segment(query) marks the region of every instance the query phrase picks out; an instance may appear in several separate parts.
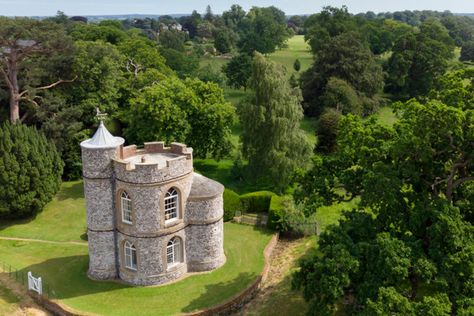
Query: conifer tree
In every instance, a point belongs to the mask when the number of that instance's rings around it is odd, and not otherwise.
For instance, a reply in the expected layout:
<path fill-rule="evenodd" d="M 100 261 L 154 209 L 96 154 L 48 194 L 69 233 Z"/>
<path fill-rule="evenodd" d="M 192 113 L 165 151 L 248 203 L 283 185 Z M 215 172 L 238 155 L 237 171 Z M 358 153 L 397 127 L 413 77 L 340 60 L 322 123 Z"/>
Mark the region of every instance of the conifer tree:
<path fill-rule="evenodd" d="M 34 128 L 19 124 L 13 124 L 6 122 L 0 128 L 0 186 L 1 190 L 0 199 L 0 218 L 24 218 L 35 214 L 42 210 L 45 204 L 49 202 L 60 187 L 63 164 L 54 144 L 46 139 L 46 137 Z"/>

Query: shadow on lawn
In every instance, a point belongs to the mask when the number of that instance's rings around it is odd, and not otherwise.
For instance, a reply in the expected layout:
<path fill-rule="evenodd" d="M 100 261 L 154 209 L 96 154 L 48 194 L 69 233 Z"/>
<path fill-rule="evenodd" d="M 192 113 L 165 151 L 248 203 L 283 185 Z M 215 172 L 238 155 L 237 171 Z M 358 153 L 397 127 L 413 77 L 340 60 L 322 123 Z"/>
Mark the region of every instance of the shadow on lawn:
<path fill-rule="evenodd" d="M 255 274 L 244 273 L 240 273 L 236 278 L 228 282 L 223 282 L 209 285 L 205 286 L 205 293 L 189 303 L 190 304 L 181 310 L 186 313 L 191 312 L 205 308 L 211 305 L 216 305 L 222 303 L 222 302 L 211 303 L 216 301 L 216 299 L 225 295 L 228 294 L 228 297 L 231 298 L 241 292 L 236 292 L 236 288 L 241 288 L 243 290 L 252 282 L 255 280 L 256 276 Z"/>
<path fill-rule="evenodd" d="M 43 283 L 43 292 L 53 299 L 64 299 L 77 297 L 116 290 L 130 287 L 131 286 L 110 281 L 93 281 L 87 276 L 87 272 L 89 261 L 88 255 L 78 255 L 74 256 L 52 258 L 39 263 L 30 265 L 18 271 L 26 275 L 30 270 L 35 277 L 42 277 Z"/>
<path fill-rule="evenodd" d="M 63 201 L 69 199 L 75 199 L 73 200 L 85 198 L 84 197 L 84 186 L 82 181 L 77 181 L 70 185 L 63 185 L 56 195 L 57 200 L 59 201 Z"/>

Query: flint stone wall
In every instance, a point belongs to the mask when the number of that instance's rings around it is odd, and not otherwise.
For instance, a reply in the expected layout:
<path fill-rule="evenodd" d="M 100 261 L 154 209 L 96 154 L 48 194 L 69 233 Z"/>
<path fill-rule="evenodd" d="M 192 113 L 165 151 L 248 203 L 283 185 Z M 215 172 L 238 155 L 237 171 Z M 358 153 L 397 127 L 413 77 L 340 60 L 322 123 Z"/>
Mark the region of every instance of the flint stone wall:
<path fill-rule="evenodd" d="M 165 182 L 187 174 L 193 172 L 193 166 L 192 159 L 187 159 L 183 156 L 168 160 L 166 168 L 157 164 L 133 164 L 121 161 L 114 160 L 114 165 L 116 178 L 124 182 L 145 184 Z"/>
<path fill-rule="evenodd" d="M 84 178 L 84 192 L 86 200 L 87 218 L 88 228 L 95 231 L 103 231 L 112 230 L 115 228 L 114 223 L 114 213 L 113 202 L 114 196 L 112 190 L 112 180 L 108 179 L 90 179 Z"/>
<path fill-rule="evenodd" d="M 170 239 L 177 236 L 181 239 L 181 243 L 186 245 L 186 237 L 183 229 L 170 235 L 152 238 L 139 238 L 125 235 L 118 232 L 118 242 L 120 251 L 119 262 L 119 277 L 126 282 L 137 285 L 153 285 L 162 284 L 177 279 L 187 272 L 186 259 L 186 252 L 182 253 L 183 262 L 168 268 L 166 257 L 166 246 Z M 127 241 L 133 243 L 137 250 L 137 271 L 126 268 L 125 263 L 125 259 L 123 251 L 123 245 Z"/>
<path fill-rule="evenodd" d="M 81 147 L 82 149 L 82 154 L 83 176 L 87 178 L 110 178 L 113 173 L 113 167 L 112 162 L 118 155 L 118 148 L 95 149 Z"/>
<path fill-rule="evenodd" d="M 188 201 L 186 207 L 186 221 L 191 224 L 203 224 L 216 221 L 222 218 L 224 213 L 223 206 L 223 198 L 222 194 L 221 194 L 213 198 L 207 199 L 202 199 L 196 200 L 191 197 Z"/>
<path fill-rule="evenodd" d="M 224 264 L 225 260 L 225 257 L 223 249 L 223 218 L 213 224 L 199 225 L 190 225 L 186 227 L 186 234 L 187 238 L 186 247 L 188 270 L 189 272 L 208 271 L 217 268 Z"/>
<path fill-rule="evenodd" d="M 117 273 L 115 255 L 115 249 L 114 232 L 97 232 L 88 230 L 89 263 L 89 269 L 88 273 L 91 278 L 101 280 L 112 279 L 116 278 Z"/>

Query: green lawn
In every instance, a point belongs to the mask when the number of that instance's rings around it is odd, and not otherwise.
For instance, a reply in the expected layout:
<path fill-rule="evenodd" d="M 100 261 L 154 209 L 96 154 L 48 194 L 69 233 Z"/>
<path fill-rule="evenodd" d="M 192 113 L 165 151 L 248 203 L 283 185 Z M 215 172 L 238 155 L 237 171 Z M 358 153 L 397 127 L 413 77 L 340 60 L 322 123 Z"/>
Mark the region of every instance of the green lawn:
<path fill-rule="evenodd" d="M 11 290 L 4 287 L 0 284 L 0 315 L 11 315 L 18 310 L 20 306 L 19 307 L 20 300 Z"/>
<path fill-rule="evenodd" d="M 85 233 L 86 227 L 86 220 L 85 201 L 83 195 L 83 185 L 81 180 L 74 182 L 63 182 L 61 189 L 52 202 L 45 207 L 44 211 L 40 213 L 33 219 L 20 221 L 0 223 L 0 236 L 35 239 L 41 239 L 53 241 L 82 241 L 81 236 Z"/>
<path fill-rule="evenodd" d="M 311 65 L 313 61 L 312 54 L 308 45 L 304 40 L 304 35 L 296 35 L 289 39 L 287 43 L 288 47 L 277 51 L 269 56 L 269 60 L 270 59 L 283 65 L 287 69 L 287 73 L 288 79 L 293 74 L 297 74 L 293 67 L 293 65 L 296 59 L 299 59 L 301 63 L 301 68 L 300 73 L 308 69 Z"/>
<path fill-rule="evenodd" d="M 133 287 L 113 282 L 98 282 L 88 279 L 86 275 L 88 264 L 87 246 L 72 244 L 54 244 L 20 241 L 0 240 L 1 260 L 25 272 L 30 271 L 42 277 L 45 283 L 49 285 L 53 298 L 76 310 L 103 315 L 134 315 L 138 306 L 142 315 L 171 315 L 189 312 L 222 303 L 248 286 L 263 269 L 264 262 L 263 251 L 271 237 L 271 233 L 265 230 L 257 230 L 250 226 L 226 223 L 224 230 L 226 265 L 212 272 L 194 275 L 173 284 L 159 287 Z M 27 238 L 35 238 L 54 241 L 79 241 L 85 225 L 85 213 L 81 182 L 63 183 L 62 189 L 57 196 L 36 219 L 26 222 L 4 224 L 0 236 Z M 3 301 L 11 296 L 0 293 Z"/>

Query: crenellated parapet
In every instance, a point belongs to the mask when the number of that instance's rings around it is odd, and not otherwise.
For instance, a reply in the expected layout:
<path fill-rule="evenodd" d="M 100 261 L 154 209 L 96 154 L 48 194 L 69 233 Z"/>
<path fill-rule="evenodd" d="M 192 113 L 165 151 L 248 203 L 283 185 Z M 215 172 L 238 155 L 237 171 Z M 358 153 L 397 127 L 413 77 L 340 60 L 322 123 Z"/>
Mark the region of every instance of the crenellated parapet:
<path fill-rule="evenodd" d="M 193 164 L 192 149 L 183 144 L 177 143 L 173 143 L 167 148 L 164 142 L 151 142 L 144 144 L 144 148 L 140 149 L 135 145 L 120 148 L 118 157 L 114 159 L 115 176 L 119 180 L 127 182 L 144 184 L 165 182 L 174 179 L 190 174 L 193 170 Z"/>

